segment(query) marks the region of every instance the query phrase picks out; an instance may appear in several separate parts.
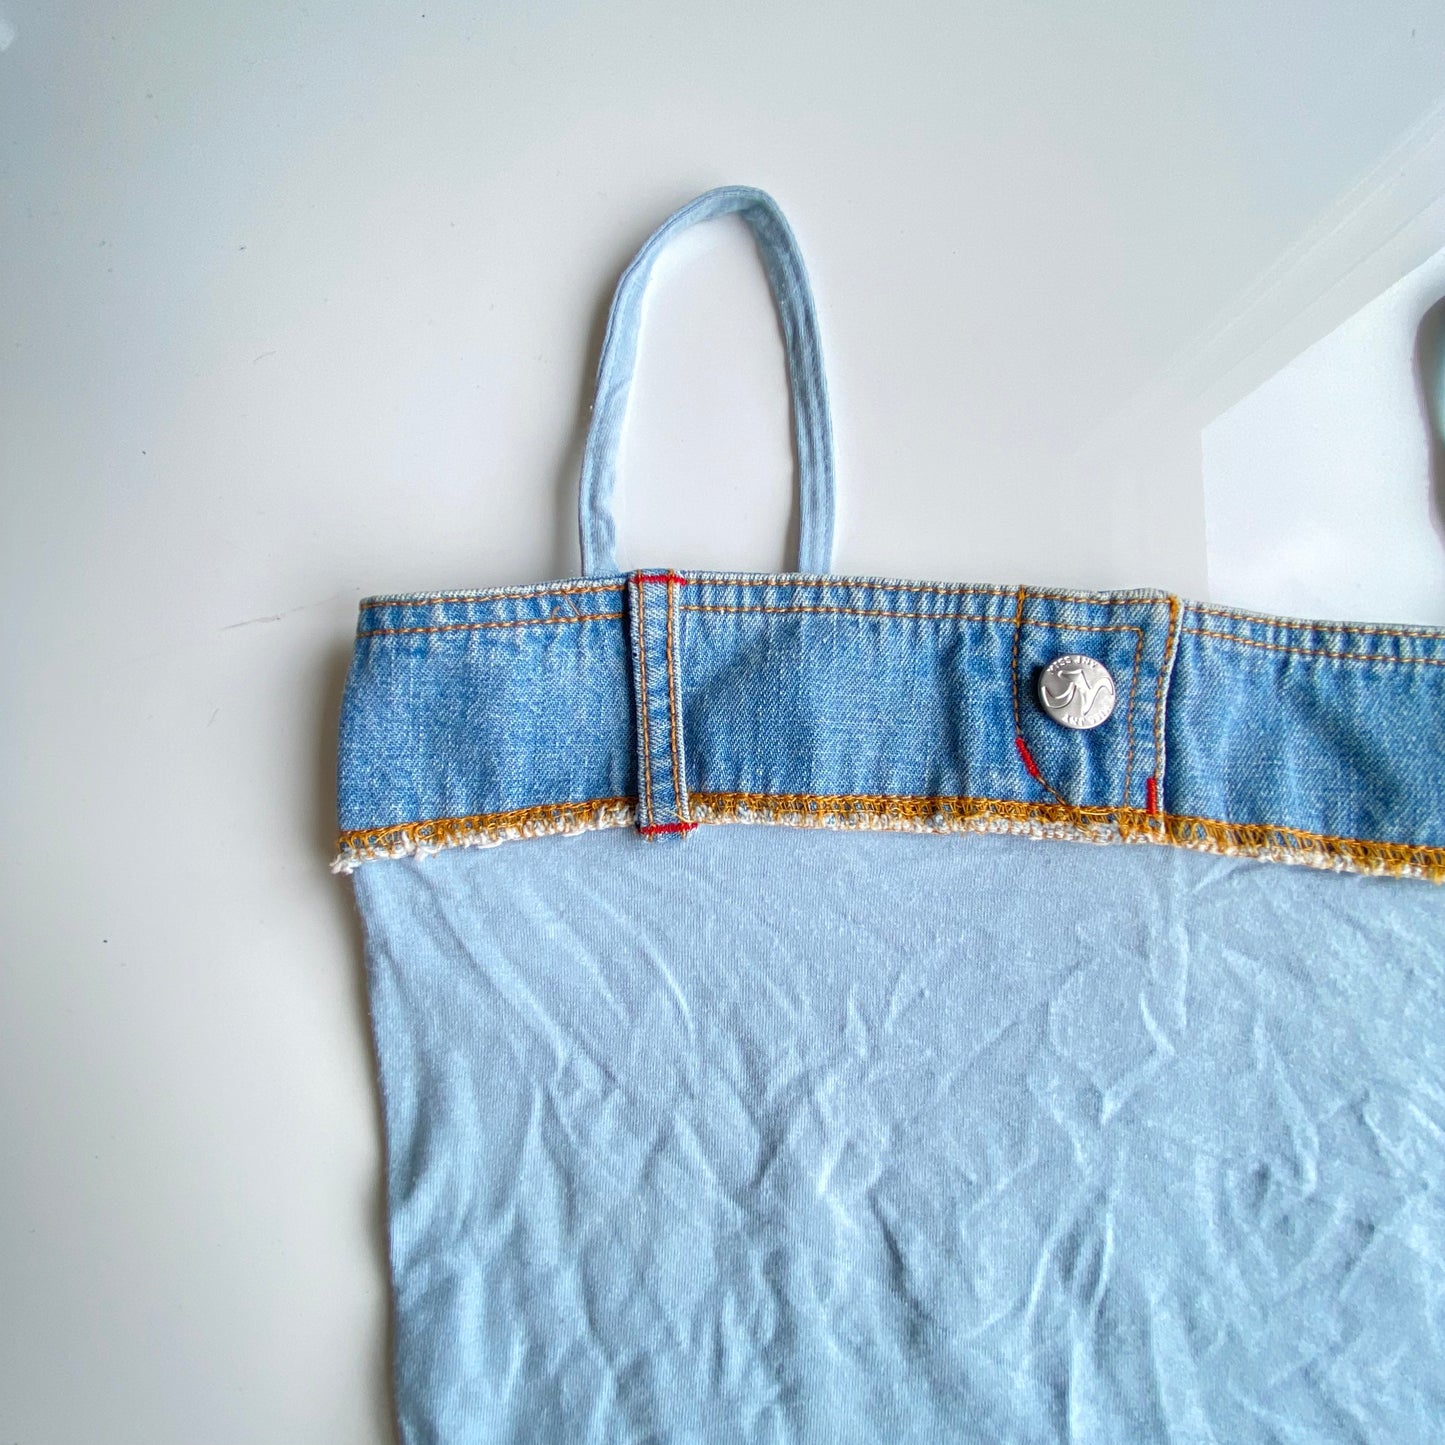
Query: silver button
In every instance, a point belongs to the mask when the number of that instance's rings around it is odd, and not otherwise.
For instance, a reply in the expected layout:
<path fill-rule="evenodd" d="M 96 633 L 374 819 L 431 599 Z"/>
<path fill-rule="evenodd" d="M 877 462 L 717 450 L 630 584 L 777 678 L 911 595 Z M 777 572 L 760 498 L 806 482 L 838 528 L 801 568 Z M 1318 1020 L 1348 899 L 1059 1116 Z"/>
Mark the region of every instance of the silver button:
<path fill-rule="evenodd" d="M 1085 655 L 1065 655 L 1052 661 L 1039 676 L 1038 691 L 1040 703 L 1051 718 L 1066 728 L 1077 730 L 1093 729 L 1108 719 L 1116 705 L 1116 689 L 1110 673 L 1102 664 Z"/>

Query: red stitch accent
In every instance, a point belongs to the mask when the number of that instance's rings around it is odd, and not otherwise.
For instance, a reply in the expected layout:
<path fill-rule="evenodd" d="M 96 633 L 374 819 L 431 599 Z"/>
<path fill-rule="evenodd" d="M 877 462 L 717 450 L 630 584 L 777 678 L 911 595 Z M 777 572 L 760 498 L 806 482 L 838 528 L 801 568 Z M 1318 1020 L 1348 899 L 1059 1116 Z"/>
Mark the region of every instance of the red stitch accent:
<path fill-rule="evenodd" d="M 1036 780 L 1042 780 L 1040 770 L 1034 760 L 1022 736 L 1016 736 L 1015 743 L 1019 754 L 1029 774 Z"/>
<path fill-rule="evenodd" d="M 639 583 L 652 583 L 656 584 L 669 583 L 680 585 L 686 585 L 687 579 L 673 572 L 669 571 L 664 573 L 635 573 L 635 580 Z"/>
<path fill-rule="evenodd" d="M 1154 816 L 1159 813 L 1156 777 L 1151 776 L 1146 779 L 1146 812 Z"/>
<path fill-rule="evenodd" d="M 639 833 L 649 836 L 661 834 L 686 833 L 695 829 L 699 825 L 694 822 L 675 822 L 658 825 L 654 824 L 638 828 Z"/>

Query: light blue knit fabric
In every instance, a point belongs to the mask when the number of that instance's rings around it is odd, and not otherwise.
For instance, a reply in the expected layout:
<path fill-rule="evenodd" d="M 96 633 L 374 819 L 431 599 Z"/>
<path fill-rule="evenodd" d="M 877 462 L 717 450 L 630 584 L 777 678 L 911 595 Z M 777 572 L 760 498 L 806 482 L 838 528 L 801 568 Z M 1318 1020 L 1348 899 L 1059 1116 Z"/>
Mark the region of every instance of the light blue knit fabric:
<path fill-rule="evenodd" d="M 1433 1445 L 1445 1437 L 1445 895 L 1418 881 L 1350 877 L 1163 849 L 734 826 L 701 830 L 677 847 L 649 844 L 629 829 L 364 864 L 358 873 L 387 1126 L 398 1403 L 407 1445 L 498 1442 L 1074 1445 Z"/>

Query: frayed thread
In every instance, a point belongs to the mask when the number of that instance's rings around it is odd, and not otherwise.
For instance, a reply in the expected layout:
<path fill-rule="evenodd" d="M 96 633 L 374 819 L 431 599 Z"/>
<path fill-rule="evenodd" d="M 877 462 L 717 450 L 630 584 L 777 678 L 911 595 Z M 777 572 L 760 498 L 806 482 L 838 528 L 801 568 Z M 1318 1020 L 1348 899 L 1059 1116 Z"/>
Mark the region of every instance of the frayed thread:
<path fill-rule="evenodd" d="M 1381 876 L 1418 878 L 1437 883 L 1445 882 L 1445 848 L 1323 835 L 1276 826 L 1227 823 L 1209 819 L 1166 815 L 1164 820 L 1170 844 L 1191 850 L 1277 862 L 1301 864 L 1323 870 Z"/>
<path fill-rule="evenodd" d="M 1067 804 L 951 797 L 832 796 L 705 792 L 689 797 L 693 824 L 745 823 L 790 826 L 954 834 L 981 833 L 1095 843 L 1153 843 L 1224 856 L 1307 866 L 1328 871 L 1445 881 L 1445 848 L 1343 838 L 1266 825 L 1237 824 L 1130 808 L 1080 807 Z M 615 798 L 584 803 L 545 805 L 510 811 L 343 833 L 332 872 L 346 874 L 370 859 L 431 855 L 450 847 L 489 846 L 530 837 L 575 834 L 636 824 L 638 812 L 630 799 Z"/>
<path fill-rule="evenodd" d="M 774 795 L 739 793 L 693 793 L 690 798 L 694 818 L 701 823 L 755 823 L 799 827 L 942 833 L 1002 833 L 1039 838 L 1106 843 L 1150 840 L 1136 838 L 1134 834 L 1159 831 L 1158 823 L 1137 810 L 1075 807 L 1071 805 L 954 797 L 895 797 L 883 795 Z"/>
<path fill-rule="evenodd" d="M 1333 837 L 1266 825 L 1243 825 L 1129 808 L 1081 807 L 1059 803 L 1032 803 L 992 799 L 867 796 L 764 795 L 743 793 L 693 793 L 690 800 L 693 817 L 703 823 L 749 822 L 801 827 L 847 828 L 936 833 L 989 833 L 1095 843 L 1155 843 L 1226 856 L 1307 866 L 1322 870 L 1445 882 L 1445 848 Z"/>
<path fill-rule="evenodd" d="M 339 854 L 330 866 L 333 873 L 348 874 L 366 860 L 412 856 L 425 857 L 453 847 L 488 847 L 532 837 L 579 834 L 611 827 L 631 826 L 636 820 L 636 810 L 630 799 L 617 798 L 572 804 L 542 805 L 496 813 L 425 821 L 343 833 L 339 840 Z"/>
<path fill-rule="evenodd" d="M 638 831 L 643 837 L 653 837 L 667 835 L 685 834 L 694 830 L 699 824 L 692 821 L 677 821 L 661 824 L 652 824 L 639 826 Z"/>

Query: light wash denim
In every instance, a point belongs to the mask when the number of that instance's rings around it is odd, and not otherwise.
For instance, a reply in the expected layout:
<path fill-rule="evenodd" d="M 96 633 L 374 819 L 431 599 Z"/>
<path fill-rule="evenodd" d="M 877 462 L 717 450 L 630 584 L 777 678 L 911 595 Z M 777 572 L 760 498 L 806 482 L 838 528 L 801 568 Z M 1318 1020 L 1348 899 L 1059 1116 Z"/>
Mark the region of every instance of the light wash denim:
<path fill-rule="evenodd" d="M 635 366 L 646 288 L 658 256 L 678 233 L 701 222 L 728 214 L 740 214 L 754 234 L 777 307 L 782 329 L 794 420 L 799 482 L 800 571 L 825 573 L 831 570 L 835 489 L 832 433 L 816 308 L 800 250 L 783 214 L 769 196 L 752 188 L 728 187 L 708 192 L 673 215 L 648 240 L 620 279 L 610 312 L 599 363 L 593 417 L 586 445 L 579 488 L 580 541 L 583 570 L 588 576 L 616 573 L 612 500 L 619 447 Z"/>
<path fill-rule="evenodd" d="M 585 577 L 536 587 L 367 600 L 341 721 L 341 856 L 361 906 L 386 1129 L 397 1409 L 406 1445 L 470 1442 L 1182 1442 L 1424 1442 L 1445 1439 L 1445 894 L 1424 880 L 1445 877 L 1445 635 L 1433 629 L 1287 621 L 1140 592 L 1104 594 L 831 577 L 833 457 L 815 309 L 792 231 L 762 193 L 735 187 L 699 199 L 663 226 L 623 277 L 608 328 L 580 494 Z M 659 249 L 682 226 L 733 210 L 751 223 L 783 321 L 800 462 L 800 572 L 783 576 L 615 571 L 610 502 L 647 277 Z M 1110 720 L 1088 732 L 1062 729 L 1035 702 L 1037 673 L 1063 653 L 1085 653 L 1110 669 L 1119 695 Z"/>

